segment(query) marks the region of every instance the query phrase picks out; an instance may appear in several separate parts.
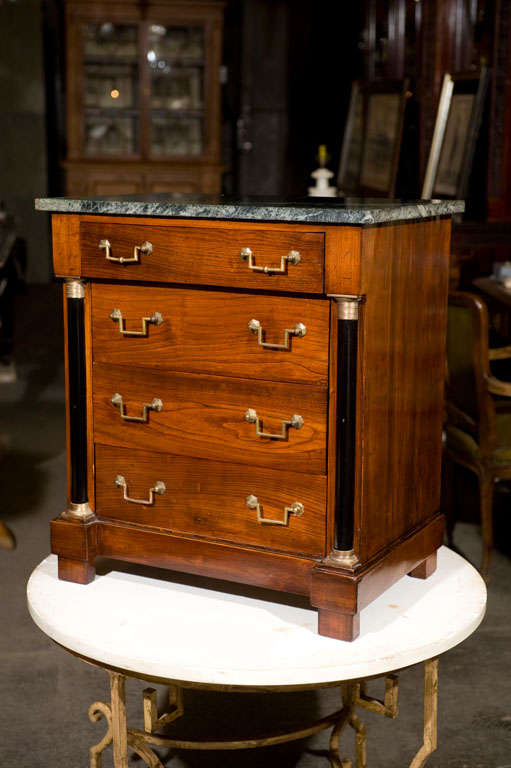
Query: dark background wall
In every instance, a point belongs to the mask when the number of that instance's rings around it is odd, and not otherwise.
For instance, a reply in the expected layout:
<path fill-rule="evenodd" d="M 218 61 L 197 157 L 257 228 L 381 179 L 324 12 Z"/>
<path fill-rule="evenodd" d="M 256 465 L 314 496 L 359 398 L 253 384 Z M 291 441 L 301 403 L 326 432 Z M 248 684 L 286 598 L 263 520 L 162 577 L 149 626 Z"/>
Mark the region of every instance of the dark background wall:
<path fill-rule="evenodd" d="M 478 210 L 476 219 L 511 220 L 511 92 L 509 84 L 511 53 L 511 0 L 365 0 L 356 4 L 337 0 L 229 0 L 225 3 L 223 112 L 222 139 L 225 169 L 224 190 L 227 194 L 305 196 L 319 143 L 328 145 L 331 170 L 337 169 L 352 79 L 410 79 L 415 114 L 406 131 L 403 167 L 410 178 L 401 176 L 397 194 L 416 196 L 425 167 L 443 72 L 478 71 L 483 62 L 491 68 L 492 79 L 472 187 Z M 64 50 L 63 0 L 0 0 L 0 111 L 2 122 L 0 157 L 0 198 L 18 219 L 20 232 L 27 241 L 29 282 L 50 280 L 48 220 L 33 210 L 34 196 L 65 194 L 62 161 L 65 155 Z M 481 268 L 487 271 L 495 255 L 492 249 Z"/>
<path fill-rule="evenodd" d="M 48 218 L 34 211 L 33 198 L 47 194 L 47 166 L 45 96 L 43 61 L 42 11 L 40 0 L 8 0 L 0 4 L 0 198 L 17 220 L 20 235 L 26 239 L 28 258 L 28 270 L 27 277 L 30 282 L 46 282 L 50 278 Z"/>
<path fill-rule="evenodd" d="M 331 156 L 330 167 L 337 168 L 351 83 L 360 74 L 361 58 L 359 44 L 363 23 L 364 7 L 362 3 L 347 3 L 324 0 L 245 0 L 241 3 L 231 2 L 230 9 L 238 8 L 242 43 L 239 56 L 232 48 L 232 38 L 229 34 L 229 9 L 227 14 L 225 60 L 229 68 L 231 84 L 226 95 L 238 103 L 237 142 L 234 151 L 233 165 L 237 171 L 233 188 L 243 195 L 305 195 L 310 182 L 309 174 L 317 166 L 316 157 L 318 144 L 327 144 Z"/>
<path fill-rule="evenodd" d="M 359 42 L 363 19 L 363 5 L 325 0 L 228 0 L 225 13 L 224 52 L 227 80 L 223 88 L 223 154 L 226 167 L 224 190 L 231 194 L 254 195 L 306 195 L 319 143 L 327 143 L 331 157 L 331 168 L 337 167 L 351 80 L 360 72 Z M 65 194 L 65 181 L 61 163 L 65 155 L 64 52 L 63 0 L 0 0 L 0 112 L 2 116 L 2 145 L 0 151 L 0 198 L 19 223 L 19 232 L 27 240 L 28 282 L 47 282 L 50 278 L 50 238 L 47 218 L 33 211 L 33 199 L 38 196 Z"/>

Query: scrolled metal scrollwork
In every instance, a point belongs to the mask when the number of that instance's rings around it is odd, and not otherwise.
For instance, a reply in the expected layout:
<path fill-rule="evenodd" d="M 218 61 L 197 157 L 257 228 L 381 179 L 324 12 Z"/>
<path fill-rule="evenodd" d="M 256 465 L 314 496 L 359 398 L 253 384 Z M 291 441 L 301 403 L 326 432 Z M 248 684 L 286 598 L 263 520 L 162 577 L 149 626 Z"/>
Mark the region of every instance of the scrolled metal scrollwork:
<path fill-rule="evenodd" d="M 100 701 L 96 701 L 89 706 L 88 715 L 91 722 L 95 723 L 100 721 L 101 717 L 105 717 L 108 727 L 107 731 L 101 740 L 95 745 L 91 747 L 89 751 L 90 757 L 90 768 L 102 768 L 102 753 L 112 742 L 112 721 L 111 708 L 108 703 Z"/>

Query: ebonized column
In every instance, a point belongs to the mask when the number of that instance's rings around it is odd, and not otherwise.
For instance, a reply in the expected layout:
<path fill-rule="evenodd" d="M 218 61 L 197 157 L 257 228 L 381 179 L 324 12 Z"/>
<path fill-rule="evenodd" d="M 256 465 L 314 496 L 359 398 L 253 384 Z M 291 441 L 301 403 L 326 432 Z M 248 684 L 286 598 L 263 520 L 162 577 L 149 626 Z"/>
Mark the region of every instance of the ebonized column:
<path fill-rule="evenodd" d="M 355 458 L 356 448 L 356 395 L 357 373 L 358 322 L 360 298 L 355 296 L 334 296 L 337 306 L 337 411 L 335 497 L 334 551 L 332 555 L 341 565 L 352 566 L 358 561 L 353 551 L 354 521 Z"/>
<path fill-rule="evenodd" d="M 79 279 L 70 279 L 66 282 L 67 326 L 68 388 L 69 428 L 70 474 L 70 506 L 66 514 L 69 516 L 83 519 L 93 514 L 88 503 L 87 478 L 87 413 L 84 312 L 84 285 Z"/>

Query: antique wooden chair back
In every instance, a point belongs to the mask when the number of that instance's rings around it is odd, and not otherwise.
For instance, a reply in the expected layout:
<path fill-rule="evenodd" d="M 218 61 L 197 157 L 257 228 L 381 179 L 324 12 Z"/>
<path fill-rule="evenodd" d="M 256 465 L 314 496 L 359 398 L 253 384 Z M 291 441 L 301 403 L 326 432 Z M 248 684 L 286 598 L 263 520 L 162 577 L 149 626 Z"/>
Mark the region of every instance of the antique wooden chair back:
<path fill-rule="evenodd" d="M 489 350 L 488 338 L 489 328 L 487 307 L 477 295 L 461 292 L 453 292 L 449 296 L 447 342 L 446 437 L 446 476 L 451 479 L 450 462 L 461 464 L 475 473 L 478 477 L 483 548 L 481 572 L 487 578 L 493 543 L 493 515 L 492 511 L 494 484 L 496 479 L 511 478 L 511 383 L 499 380 L 491 373 L 490 360 L 511 358 L 511 346 Z M 452 513 L 454 495 L 451 491 L 449 495 L 451 501 L 448 519 L 448 537 L 451 544 L 455 519 Z M 448 479 L 448 491 L 452 489 L 452 482 Z"/>
<path fill-rule="evenodd" d="M 495 416 L 495 403 L 487 385 L 490 378 L 488 336 L 489 325 L 486 305 L 477 295 L 464 292 L 454 292 L 449 295 L 447 338 L 447 396 L 446 406 L 448 423 L 465 431 L 473 436 L 480 448 L 481 456 L 489 456 L 496 447 Z"/>

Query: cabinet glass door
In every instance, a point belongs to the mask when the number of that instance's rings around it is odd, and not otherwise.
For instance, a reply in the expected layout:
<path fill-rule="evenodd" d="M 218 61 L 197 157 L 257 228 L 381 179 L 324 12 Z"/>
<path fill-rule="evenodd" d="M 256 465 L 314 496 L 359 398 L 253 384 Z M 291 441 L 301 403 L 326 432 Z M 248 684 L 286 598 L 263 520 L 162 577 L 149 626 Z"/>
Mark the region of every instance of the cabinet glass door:
<path fill-rule="evenodd" d="M 138 91 L 139 79 L 138 74 L 138 25 L 118 24 L 105 22 L 98 24 L 88 24 L 83 27 L 84 71 L 84 153 L 88 156 L 128 156 L 137 154 L 139 150 L 139 114 Z"/>
<path fill-rule="evenodd" d="M 202 26 L 183 26 L 153 24 L 149 25 L 147 61 L 150 72 L 150 152 L 151 156 L 182 157 L 201 155 L 203 150 L 204 86 L 205 53 L 204 48 L 204 30 Z"/>

